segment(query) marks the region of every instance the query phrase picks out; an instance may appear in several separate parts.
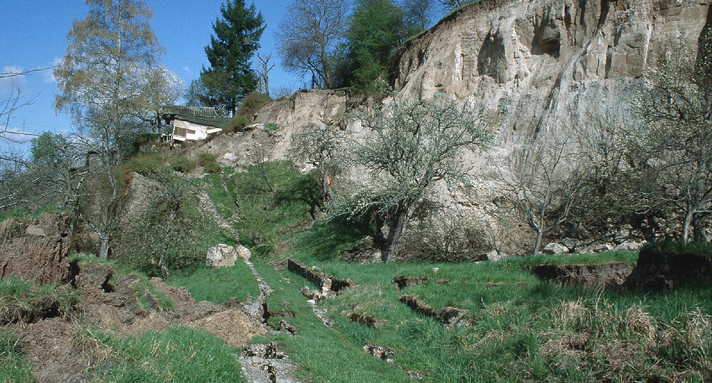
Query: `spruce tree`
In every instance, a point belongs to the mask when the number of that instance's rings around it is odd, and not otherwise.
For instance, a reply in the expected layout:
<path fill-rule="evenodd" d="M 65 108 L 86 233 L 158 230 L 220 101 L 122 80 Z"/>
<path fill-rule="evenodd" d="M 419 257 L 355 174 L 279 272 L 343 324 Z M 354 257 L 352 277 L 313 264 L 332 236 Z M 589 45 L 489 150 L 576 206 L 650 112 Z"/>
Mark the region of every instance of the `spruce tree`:
<path fill-rule="evenodd" d="M 214 34 L 211 38 L 210 45 L 206 46 L 205 51 L 211 67 L 202 69 L 200 80 L 204 89 L 201 99 L 204 104 L 222 107 L 234 114 L 241 98 L 256 89 L 258 84 L 258 76 L 252 68 L 250 61 L 253 56 L 260 46 L 259 41 L 265 28 L 263 18 L 260 12 L 256 12 L 254 4 L 247 7 L 244 0 L 228 0 L 221 8 L 221 17 L 213 25 Z"/>

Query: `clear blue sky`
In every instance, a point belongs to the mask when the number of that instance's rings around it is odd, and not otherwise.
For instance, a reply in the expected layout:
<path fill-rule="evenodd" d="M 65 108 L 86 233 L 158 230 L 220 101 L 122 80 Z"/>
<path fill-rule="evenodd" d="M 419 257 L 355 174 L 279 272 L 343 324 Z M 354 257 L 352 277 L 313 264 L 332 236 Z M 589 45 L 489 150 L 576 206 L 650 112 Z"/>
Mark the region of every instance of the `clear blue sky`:
<path fill-rule="evenodd" d="M 64 55 L 67 44 L 66 36 L 74 20 L 82 19 L 86 13 L 86 7 L 83 0 L 0 0 L 0 72 L 8 72 L 51 66 Z M 183 79 L 186 85 L 198 76 L 202 67 L 208 65 L 204 50 L 213 31 L 212 24 L 218 16 L 223 0 L 147 0 L 154 13 L 152 27 L 160 42 L 165 48 L 166 54 L 161 57 L 163 64 Z M 0 80 L 0 101 L 6 99 L 13 85 L 21 90 L 25 101 L 32 101 L 31 105 L 25 106 L 14 114 L 9 127 L 20 131 L 39 132 L 48 131 L 59 133 L 72 130 L 70 117 L 66 113 L 56 115 L 53 109 L 53 102 L 57 89 L 51 77 L 51 70 L 20 77 Z M 282 70 L 275 47 L 274 33 L 290 0 L 255 0 L 254 4 L 265 18 L 266 28 L 261 40 L 260 54 L 271 54 L 277 66 L 270 74 L 271 88 L 285 87 L 293 89 L 299 88 L 303 81 L 299 78 Z"/>

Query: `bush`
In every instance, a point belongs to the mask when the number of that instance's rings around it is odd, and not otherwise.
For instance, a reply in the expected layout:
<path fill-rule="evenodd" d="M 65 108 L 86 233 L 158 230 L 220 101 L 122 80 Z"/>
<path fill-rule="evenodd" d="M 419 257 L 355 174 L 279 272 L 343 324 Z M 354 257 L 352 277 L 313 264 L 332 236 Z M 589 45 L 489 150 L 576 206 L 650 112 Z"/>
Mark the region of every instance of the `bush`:
<path fill-rule="evenodd" d="M 215 155 L 208 153 L 200 153 L 198 160 L 198 165 L 202 166 L 207 173 L 219 173 L 223 170 L 218 163 Z"/>
<path fill-rule="evenodd" d="M 257 113 L 264 104 L 271 100 L 270 96 L 260 93 L 250 93 L 243 98 L 235 116 L 230 121 L 228 126 L 230 131 L 235 132 L 240 132 L 253 120 L 253 116 Z"/>
<path fill-rule="evenodd" d="M 180 171 L 178 172 L 186 173 L 190 172 L 196 168 L 196 162 L 189 159 L 185 156 L 180 156 L 170 161 L 171 165 L 175 171 Z"/>
<path fill-rule="evenodd" d="M 228 124 L 228 130 L 232 132 L 239 132 L 243 131 L 246 126 L 248 125 L 250 120 L 245 116 L 236 116 L 231 119 L 230 120 Z"/>

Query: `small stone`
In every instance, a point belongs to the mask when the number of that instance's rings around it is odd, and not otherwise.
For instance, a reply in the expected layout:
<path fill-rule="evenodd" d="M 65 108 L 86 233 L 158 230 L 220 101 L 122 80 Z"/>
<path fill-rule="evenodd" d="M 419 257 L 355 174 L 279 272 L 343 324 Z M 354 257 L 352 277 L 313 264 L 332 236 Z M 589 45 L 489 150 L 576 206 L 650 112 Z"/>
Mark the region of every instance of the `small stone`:
<path fill-rule="evenodd" d="M 223 244 L 219 244 L 209 249 L 207 253 L 206 262 L 207 267 L 230 267 L 234 266 L 237 259 L 238 255 L 237 251 L 231 246 Z"/>
<path fill-rule="evenodd" d="M 29 225 L 24 233 L 28 236 L 43 237 L 47 236 L 46 235 L 43 228 L 37 225 Z"/>
<path fill-rule="evenodd" d="M 549 243 L 544 247 L 543 252 L 545 254 L 557 254 L 568 253 L 569 249 L 565 246 L 561 244 L 555 243 Z"/>

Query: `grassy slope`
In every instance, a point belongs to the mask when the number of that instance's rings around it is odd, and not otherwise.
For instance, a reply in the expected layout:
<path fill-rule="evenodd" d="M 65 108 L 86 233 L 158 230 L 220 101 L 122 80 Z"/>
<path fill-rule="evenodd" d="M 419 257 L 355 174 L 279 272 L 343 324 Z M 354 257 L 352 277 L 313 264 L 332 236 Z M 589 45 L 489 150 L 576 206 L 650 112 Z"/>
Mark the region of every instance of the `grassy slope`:
<path fill-rule="evenodd" d="M 299 367 L 300 377 L 306 382 L 505 381 L 625 381 L 650 379 L 700 381 L 712 378 L 712 332 L 710 328 L 711 303 L 708 289 L 689 288 L 663 294 L 600 292 L 550 285 L 522 269 L 535 263 L 595 263 L 612 261 L 635 262 L 635 253 L 515 258 L 497 262 L 445 264 L 401 264 L 355 265 L 332 261 L 337 250 L 352 245 L 366 229 L 329 223 L 311 224 L 310 213 L 315 208 L 311 190 L 314 181 L 293 171 L 286 163 L 275 163 L 234 174 L 231 169 L 196 180 L 195 186 L 205 185 L 223 220 L 233 222 L 242 242 L 252 247 L 255 266 L 276 292 L 267 299 L 272 310 L 293 310 L 296 317 L 271 317 L 270 324 L 275 325 L 283 318 L 297 328 L 297 334 L 273 333 L 252 342 L 277 341 Z M 239 374 L 238 350 L 229 347 L 213 336 L 197 330 L 174 328 L 130 337 L 101 334 L 94 336 L 101 345 L 113 352 L 117 362 L 101 373 L 101 381 L 224 381 L 227 374 L 234 380 Z M 240 265 L 232 269 L 212 270 L 199 267 L 175 274 L 171 284 L 185 285 L 198 300 L 205 299 L 218 303 L 257 294 L 255 281 L 247 268 Z M 298 290 L 310 282 L 285 270 L 275 270 L 270 263 L 292 255 L 333 275 L 353 279 L 358 286 L 317 305 L 326 310 L 334 326 L 326 328 Z M 404 293 L 412 294 L 436 309 L 450 305 L 465 309 L 474 324 L 470 327 L 450 327 L 416 313 L 397 300 Z M 0 375 L 24 381 L 29 370 L 9 338 L 0 339 Z M 394 364 L 373 358 L 361 349 L 367 341 L 392 348 Z M 396 274 L 430 278 L 422 285 L 400 291 L 391 283 Z M 350 321 L 352 313 L 367 314 L 375 319 L 374 327 Z"/>
<path fill-rule="evenodd" d="M 255 341 L 277 340 L 300 366 L 302 377 L 313 382 L 336 382 L 411 381 L 411 374 L 427 381 L 465 381 L 538 380 L 585 381 L 605 379 L 616 381 L 652 377 L 701 379 L 709 375 L 710 342 L 696 345 L 683 340 L 695 321 L 704 322 L 712 312 L 708 290 L 691 288 L 665 294 L 623 293 L 591 291 L 568 287 L 557 287 L 537 279 L 522 268 L 535 263 L 559 263 L 574 264 L 618 261 L 633 264 L 638 256 L 633 253 L 610 253 L 599 255 L 550 256 L 516 258 L 495 263 L 365 265 L 352 265 L 332 261 L 335 253 L 358 239 L 366 228 L 319 223 L 310 226 L 309 213 L 314 201 L 309 193 L 294 193 L 309 183 L 309 178 L 295 174 L 285 163 L 273 163 L 261 168 L 253 167 L 247 172 L 230 175 L 227 183 L 229 191 L 239 204 L 236 213 L 241 219 L 236 227 L 256 249 L 258 269 L 276 291 L 269 299 L 271 308 L 295 310 L 295 318 L 271 318 L 272 325 L 283 319 L 298 327 L 298 335 L 272 335 Z M 275 271 L 267 262 L 287 256 L 295 256 L 333 275 L 353 279 L 359 286 L 318 305 L 328 310 L 334 328 L 325 327 L 297 291 L 308 282 L 286 271 Z M 424 284 L 407 290 L 436 309 L 451 305 L 467 310 L 474 324 L 471 328 L 451 328 L 415 313 L 397 300 L 402 292 L 390 283 L 399 274 L 430 277 Z M 361 350 L 366 341 L 393 348 L 395 364 L 375 359 Z M 349 321 L 353 312 L 372 315 L 376 320 L 375 328 Z M 581 350 L 567 348 L 563 339 L 585 335 L 587 345 Z M 639 338 L 649 327 L 636 328 L 636 320 L 654 325 L 652 340 L 643 342 Z M 626 355 L 635 361 L 623 363 L 615 359 L 615 354 Z M 231 201 L 215 203 L 229 207 Z M 676 333 L 672 340 L 661 339 Z"/>

